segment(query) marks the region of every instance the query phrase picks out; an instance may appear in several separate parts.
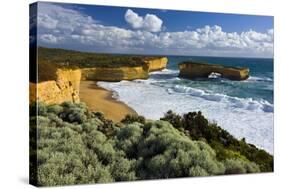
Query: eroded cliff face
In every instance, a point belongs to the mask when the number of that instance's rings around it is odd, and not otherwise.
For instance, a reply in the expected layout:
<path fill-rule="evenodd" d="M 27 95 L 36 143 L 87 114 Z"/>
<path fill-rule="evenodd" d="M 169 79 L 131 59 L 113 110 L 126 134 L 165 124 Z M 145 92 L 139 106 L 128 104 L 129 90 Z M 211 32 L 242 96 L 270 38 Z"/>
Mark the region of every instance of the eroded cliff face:
<path fill-rule="evenodd" d="M 148 79 L 150 72 L 165 69 L 168 61 L 166 57 L 160 57 L 152 58 L 144 59 L 144 63 L 142 66 L 110 68 L 106 67 L 83 68 L 79 69 L 68 69 L 54 66 L 54 64 L 50 62 L 46 61 L 41 61 L 38 65 L 38 83 L 30 83 L 30 102 L 39 101 L 45 102 L 47 104 L 59 104 L 66 101 L 75 102 L 79 102 L 79 94 L 80 82 L 81 80 L 102 81 L 110 81 L 115 82 L 123 80 Z"/>
<path fill-rule="evenodd" d="M 155 58 L 144 58 L 144 62 L 142 66 L 128 67 L 109 68 L 103 67 L 87 68 L 83 68 L 81 69 L 82 75 L 82 80 L 104 81 L 112 81 L 112 82 L 116 81 L 127 80 L 144 79 L 148 79 L 149 75 L 149 72 L 157 71 L 160 70 L 165 69 L 168 61 L 167 57 L 159 57 Z"/>
<path fill-rule="evenodd" d="M 180 74 L 179 72 L 179 77 L 192 78 L 190 79 L 201 78 L 208 78 L 208 77 L 212 72 L 221 74 L 221 77 L 226 78 L 231 80 L 235 80 L 239 81 L 241 80 L 245 80 L 249 78 L 249 68 L 229 67 L 216 64 L 199 63 L 189 62 L 185 62 L 180 64 L 179 63 Z"/>
<path fill-rule="evenodd" d="M 42 81 L 38 83 L 30 83 L 30 102 L 39 101 L 43 102 L 47 104 L 59 104 L 66 101 L 75 102 L 79 102 L 79 88 L 81 77 L 81 72 L 82 71 L 78 70 L 57 69 L 56 73 L 54 74 L 55 76 L 55 80 L 50 80 Z"/>
<path fill-rule="evenodd" d="M 135 67 L 130 67 L 110 68 L 87 68 L 81 69 L 82 75 L 82 80 L 105 81 L 116 81 L 127 80 L 142 79 L 146 79 L 149 77 L 148 72 L 148 67 L 146 66 L 137 66 Z"/>
<path fill-rule="evenodd" d="M 160 57 L 158 58 L 153 58 L 144 60 L 148 65 L 148 71 L 150 72 L 157 71 L 165 69 L 168 62 L 168 58 L 166 57 Z"/>

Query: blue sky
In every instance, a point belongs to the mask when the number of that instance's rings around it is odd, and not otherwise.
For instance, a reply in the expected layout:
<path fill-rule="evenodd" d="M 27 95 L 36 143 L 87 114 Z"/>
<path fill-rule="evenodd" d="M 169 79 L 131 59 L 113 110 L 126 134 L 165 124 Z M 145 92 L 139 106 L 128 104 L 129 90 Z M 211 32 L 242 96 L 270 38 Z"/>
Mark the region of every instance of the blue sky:
<path fill-rule="evenodd" d="M 236 14 L 211 13 L 207 12 L 186 11 L 166 10 L 156 9 L 134 8 L 131 7 L 129 8 L 136 12 L 141 16 L 145 16 L 147 13 L 156 15 L 163 20 L 168 31 L 179 31 L 187 29 L 194 29 L 202 27 L 206 25 L 220 25 L 227 32 L 239 32 L 246 31 L 252 29 L 258 32 L 265 32 L 269 29 L 273 28 L 273 20 L 271 16 L 242 15 Z M 126 11 L 127 11 L 128 7 L 97 6 L 87 5 L 72 5 L 68 6 L 71 7 L 88 15 L 90 15 L 94 18 L 101 21 L 107 25 L 112 25 L 120 27 L 124 27 L 129 28 L 127 23 L 123 18 Z"/>
<path fill-rule="evenodd" d="M 113 53 L 154 54 L 189 55 L 249 57 L 273 57 L 273 17 L 269 16 L 241 15 L 197 12 L 135 8 L 71 4 L 51 3 L 46 3 L 40 2 L 38 8 L 37 22 L 38 31 L 37 42 L 42 46 L 64 48 L 85 51 L 89 51 Z"/>

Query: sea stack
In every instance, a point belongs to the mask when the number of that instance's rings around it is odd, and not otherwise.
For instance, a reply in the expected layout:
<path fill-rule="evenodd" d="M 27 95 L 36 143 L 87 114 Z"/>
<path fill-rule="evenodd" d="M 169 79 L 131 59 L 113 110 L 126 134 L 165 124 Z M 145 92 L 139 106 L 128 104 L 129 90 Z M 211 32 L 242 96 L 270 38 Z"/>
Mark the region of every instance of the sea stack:
<path fill-rule="evenodd" d="M 238 81 L 245 80 L 249 78 L 249 72 L 250 72 L 249 68 L 235 67 L 224 66 L 219 64 L 211 64 L 203 62 L 187 61 L 179 64 L 179 71 L 180 69 L 179 77 L 186 78 L 194 79 L 199 78 L 208 78 L 210 74 L 215 73 L 221 74 L 221 78 L 226 78 L 230 80 L 234 80 Z"/>

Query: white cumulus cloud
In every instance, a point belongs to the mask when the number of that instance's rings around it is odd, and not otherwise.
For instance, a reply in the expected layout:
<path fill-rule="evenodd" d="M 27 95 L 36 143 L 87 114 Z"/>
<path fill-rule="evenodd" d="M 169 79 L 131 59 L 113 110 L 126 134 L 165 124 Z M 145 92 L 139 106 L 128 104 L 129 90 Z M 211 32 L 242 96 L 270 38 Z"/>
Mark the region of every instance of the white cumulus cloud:
<path fill-rule="evenodd" d="M 163 21 L 155 15 L 153 14 L 146 14 L 144 18 L 140 16 L 132 10 L 130 9 L 128 9 L 125 14 L 125 20 L 135 29 L 141 29 L 152 32 L 157 32 L 161 31 Z"/>
<path fill-rule="evenodd" d="M 240 33 L 236 32 L 225 32 L 222 27 L 217 25 L 211 26 L 206 26 L 192 30 L 187 29 L 182 31 L 172 32 L 161 31 L 162 22 L 157 16 L 150 14 L 146 14 L 143 18 L 128 8 L 125 17 L 126 21 L 132 25 L 133 29 L 129 29 L 113 26 L 106 26 L 95 20 L 95 19 L 76 10 L 49 3 L 39 3 L 38 16 L 38 44 L 44 46 L 55 46 L 90 51 L 124 53 L 145 54 L 149 53 L 154 54 L 196 55 L 213 56 L 234 56 L 257 57 L 273 57 L 274 32 L 272 28 L 265 32 L 258 32 L 253 30 L 245 31 Z"/>

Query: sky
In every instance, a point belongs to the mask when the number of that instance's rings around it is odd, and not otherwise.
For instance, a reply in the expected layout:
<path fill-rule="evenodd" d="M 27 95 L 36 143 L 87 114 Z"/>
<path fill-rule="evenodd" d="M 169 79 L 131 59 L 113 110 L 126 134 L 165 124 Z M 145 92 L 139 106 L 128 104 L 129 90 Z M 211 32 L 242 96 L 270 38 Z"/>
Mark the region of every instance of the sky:
<path fill-rule="evenodd" d="M 186 11 L 152 9 L 123 7 L 102 6 L 90 5 L 68 4 L 40 2 L 38 5 L 38 11 L 37 15 L 31 15 L 30 20 L 32 31 L 37 24 L 37 42 L 39 46 L 62 48 L 82 51 L 111 53 L 134 54 L 178 55 L 195 56 L 217 56 L 240 57 L 250 57 L 273 58 L 274 33 L 273 26 L 273 17 L 267 16 L 228 14 Z"/>

